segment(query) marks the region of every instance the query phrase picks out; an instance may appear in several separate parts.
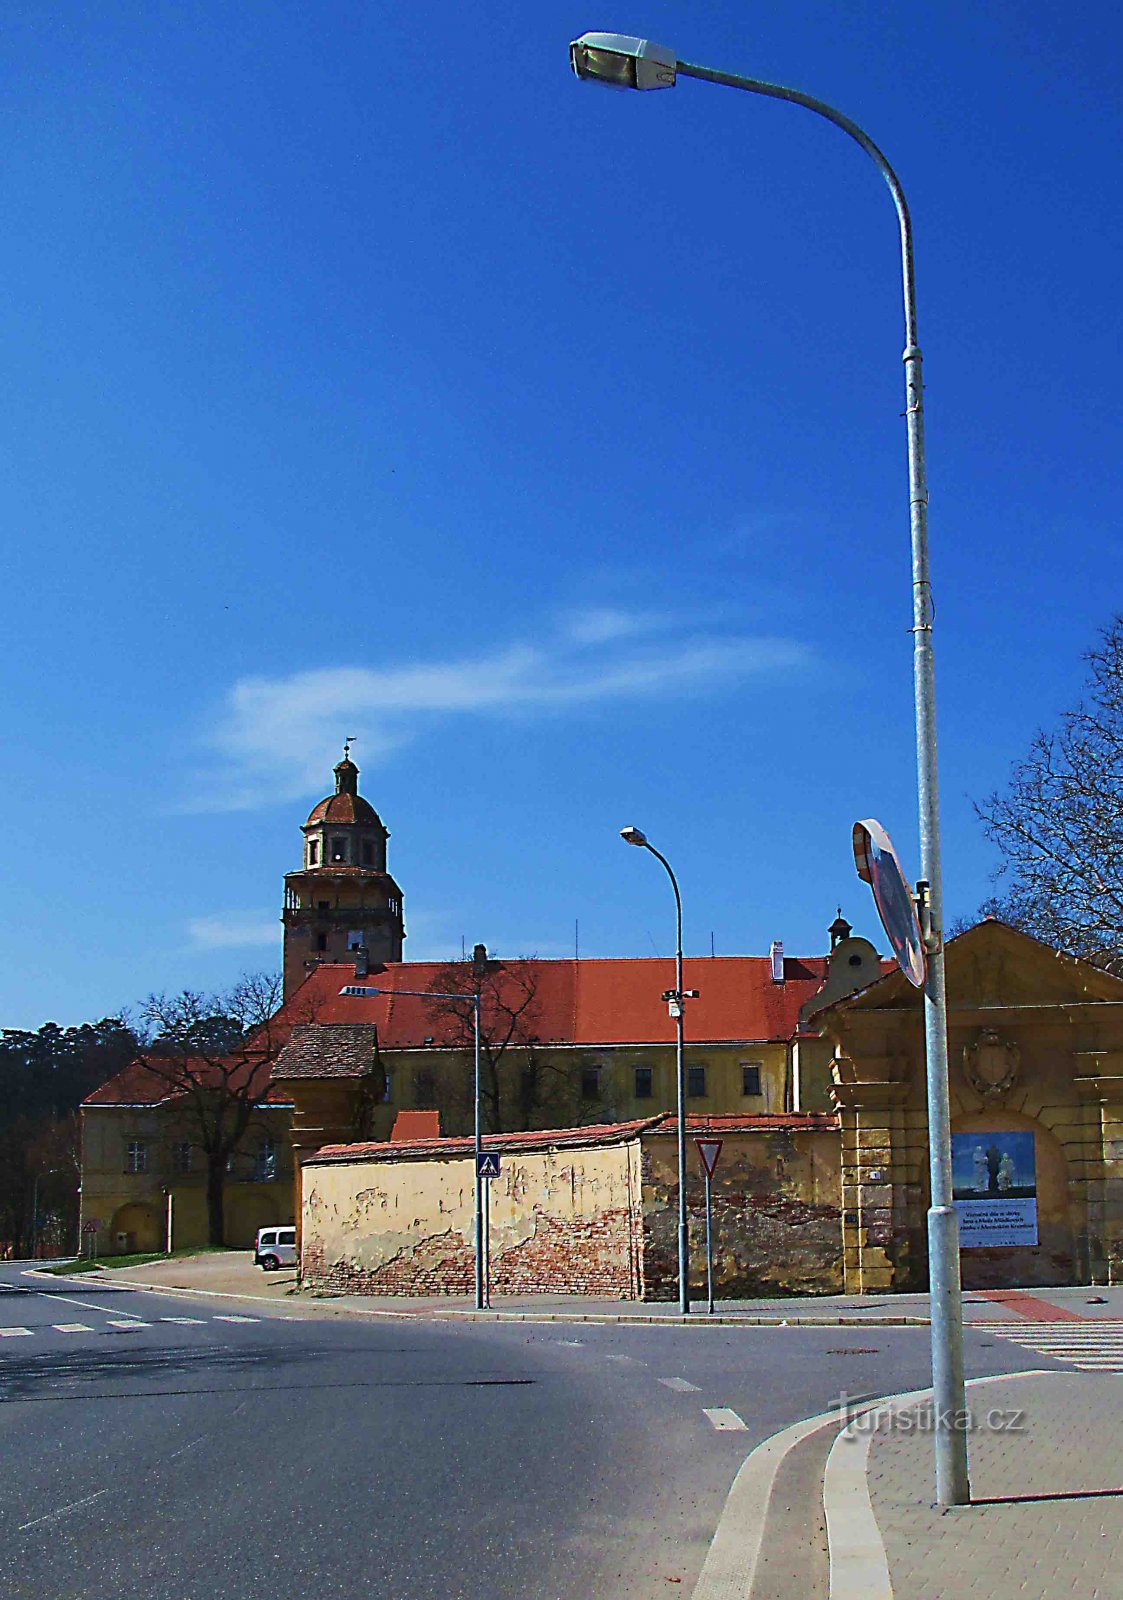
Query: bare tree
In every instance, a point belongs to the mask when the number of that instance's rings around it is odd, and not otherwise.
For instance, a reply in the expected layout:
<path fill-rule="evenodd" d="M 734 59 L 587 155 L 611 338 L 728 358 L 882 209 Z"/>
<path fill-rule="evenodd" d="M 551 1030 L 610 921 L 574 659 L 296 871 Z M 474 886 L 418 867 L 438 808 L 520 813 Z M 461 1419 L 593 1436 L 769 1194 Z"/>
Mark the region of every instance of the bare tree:
<path fill-rule="evenodd" d="M 148 1043 L 139 1058 L 158 1085 L 178 1102 L 184 1122 L 205 1158 L 208 1238 L 212 1246 L 224 1244 L 224 1201 L 228 1165 L 255 1123 L 259 1107 L 269 1089 L 271 1065 L 290 1034 L 294 1019 L 288 1012 L 281 1018 L 281 978 L 270 974 L 246 975 L 225 993 L 208 995 L 188 990 L 176 995 L 151 995 L 142 1006 L 141 1015 L 148 1031 Z"/>
<path fill-rule="evenodd" d="M 533 958 L 507 963 L 489 959 L 483 946 L 477 946 L 471 959 L 451 962 L 434 975 L 432 987 L 465 999 L 430 999 L 425 1005 L 448 1045 L 467 1056 L 468 1070 L 465 1081 L 466 1103 L 471 1104 L 472 1055 L 474 1044 L 474 994 L 480 993 L 481 1075 L 482 1124 L 485 1132 L 511 1131 L 528 1127 L 536 1110 L 548 1096 L 547 1083 L 556 1072 L 537 1047 L 538 1041 L 537 975 Z"/>
<path fill-rule="evenodd" d="M 1005 857 L 997 878 L 1004 890 L 984 907 L 1034 936 L 1123 976 L 1123 615 L 1116 616 L 1086 657 L 1090 670 L 1085 696 L 1074 709 L 1063 714 L 1055 732 L 1037 731 L 1025 758 L 1014 764 L 1006 790 L 993 793 L 975 808 L 988 835 Z"/>

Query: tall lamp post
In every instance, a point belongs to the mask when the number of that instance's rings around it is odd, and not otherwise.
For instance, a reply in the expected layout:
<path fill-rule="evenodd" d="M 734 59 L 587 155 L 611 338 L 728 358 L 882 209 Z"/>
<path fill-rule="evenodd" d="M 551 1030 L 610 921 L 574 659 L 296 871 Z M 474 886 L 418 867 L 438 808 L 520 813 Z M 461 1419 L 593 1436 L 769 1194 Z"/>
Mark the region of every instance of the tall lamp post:
<path fill-rule="evenodd" d="M 869 155 L 889 187 L 898 217 L 902 267 L 905 332 L 904 360 L 913 592 L 913 666 L 922 875 L 930 887 L 931 930 L 926 940 L 929 950 L 924 995 L 931 1202 L 928 1217 L 933 1392 L 936 1409 L 935 1448 L 938 1501 L 945 1505 L 967 1504 L 970 1499 L 966 1441 L 958 1225 L 952 1195 L 945 976 L 942 940 L 942 891 L 932 637 L 933 619 L 928 550 L 921 349 L 918 342 L 912 223 L 902 185 L 883 153 L 857 124 L 825 102 L 797 90 L 680 61 L 674 51 L 645 40 L 613 34 L 588 33 L 570 45 L 571 66 L 578 77 L 619 87 L 648 90 L 673 86 L 680 75 L 790 102 L 808 109 L 840 128 Z"/>
<path fill-rule="evenodd" d="M 675 987 L 663 994 L 676 1025 L 677 1147 L 678 1173 L 678 1267 L 680 1314 L 687 1317 L 690 1313 L 689 1278 L 689 1243 L 686 1180 L 687 1176 L 686 1149 L 684 1039 L 684 1002 L 694 993 L 683 990 L 682 913 L 681 895 L 675 874 L 665 856 L 651 844 L 640 829 L 630 826 L 621 830 L 621 836 L 627 843 L 647 850 L 664 866 L 673 888 L 676 910 L 676 946 Z"/>
<path fill-rule="evenodd" d="M 490 1305 L 489 1275 L 485 1266 L 487 1253 L 484 1235 L 484 1219 L 480 1158 L 482 1150 L 481 1094 L 481 996 L 478 971 L 475 990 L 469 994 L 435 991 L 416 991 L 397 988 L 389 989 L 365 985 L 348 985 L 340 993 L 353 997 L 405 995 L 423 998 L 440 998 L 459 1001 L 470 1000 L 473 1006 L 474 1083 L 474 1180 L 475 1298 L 476 1309 L 488 1309 Z"/>

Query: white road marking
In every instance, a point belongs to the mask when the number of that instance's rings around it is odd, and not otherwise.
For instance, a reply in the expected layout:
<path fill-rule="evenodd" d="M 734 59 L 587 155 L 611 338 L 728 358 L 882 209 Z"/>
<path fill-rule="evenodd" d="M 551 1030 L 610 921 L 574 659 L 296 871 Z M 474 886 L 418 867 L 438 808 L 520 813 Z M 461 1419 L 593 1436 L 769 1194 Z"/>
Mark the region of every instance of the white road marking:
<path fill-rule="evenodd" d="M 84 1309 L 90 1309 L 104 1313 L 107 1308 L 104 1303 L 95 1303 L 76 1298 L 52 1294 L 51 1298 L 62 1303 L 78 1306 Z M 122 1292 L 115 1288 L 110 1291 L 111 1295 Z M 29 1293 L 44 1293 L 45 1291 L 30 1290 Z"/>
<path fill-rule="evenodd" d="M 9 1337 L 32 1336 L 32 1330 L 25 1327 L 6 1327 L 0 1329 L 0 1337 Z"/>
<path fill-rule="evenodd" d="M 562 1346 L 574 1348 L 583 1347 L 583 1341 L 574 1339 L 560 1339 L 555 1342 Z"/>
<path fill-rule="evenodd" d="M 225 1314 L 215 1314 L 213 1320 L 234 1323 L 255 1323 L 259 1321 L 259 1318 L 241 1315 Z"/>
<path fill-rule="evenodd" d="M 1077 1324 L 1067 1322 L 1032 1325 L 1025 1323 L 979 1324 L 981 1329 L 1082 1371 L 1095 1372 L 1123 1372 L 1123 1325 L 1116 1319 L 1100 1319 Z"/>
<path fill-rule="evenodd" d="M 182 1325 L 205 1325 L 205 1319 L 200 1319 L 191 1317 L 165 1316 L 159 1319 L 161 1322 Z"/>
<path fill-rule="evenodd" d="M 717 1431 L 747 1431 L 747 1426 L 741 1417 L 733 1410 L 729 1408 L 704 1408 L 704 1413 Z"/>
<path fill-rule="evenodd" d="M 89 1503 L 109 1492 L 103 1489 L 81 1500 L 77 1501 L 20 1526 L 18 1531 L 24 1531 L 62 1516 Z"/>
<path fill-rule="evenodd" d="M 108 1319 L 108 1326 L 122 1330 L 150 1328 L 151 1323 L 136 1319 L 121 1320 L 115 1319 Z"/>
<path fill-rule="evenodd" d="M 701 1387 L 681 1377 L 673 1377 L 669 1378 L 660 1378 L 656 1381 L 677 1392 L 699 1391 Z"/>
<path fill-rule="evenodd" d="M 55 1331 L 62 1333 L 73 1333 L 85 1331 L 95 1331 L 88 1325 L 77 1323 L 61 1324 L 52 1325 Z"/>

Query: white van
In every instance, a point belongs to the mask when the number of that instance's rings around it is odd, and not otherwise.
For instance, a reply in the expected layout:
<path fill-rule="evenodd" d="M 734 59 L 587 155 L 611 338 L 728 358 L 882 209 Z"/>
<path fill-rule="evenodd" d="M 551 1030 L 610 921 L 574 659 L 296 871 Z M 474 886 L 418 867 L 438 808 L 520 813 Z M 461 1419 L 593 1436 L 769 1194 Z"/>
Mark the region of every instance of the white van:
<path fill-rule="evenodd" d="M 277 1270 L 281 1266 L 296 1265 L 295 1226 L 262 1228 L 257 1233 L 253 1261 L 267 1271 Z"/>

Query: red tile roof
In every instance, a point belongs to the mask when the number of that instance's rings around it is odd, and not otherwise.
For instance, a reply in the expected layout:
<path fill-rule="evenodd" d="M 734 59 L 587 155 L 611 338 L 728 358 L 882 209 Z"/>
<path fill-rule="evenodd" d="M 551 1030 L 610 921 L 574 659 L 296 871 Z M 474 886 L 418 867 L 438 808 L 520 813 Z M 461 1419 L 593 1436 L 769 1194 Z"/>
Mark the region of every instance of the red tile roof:
<path fill-rule="evenodd" d="M 401 1143 L 422 1140 L 440 1139 L 440 1113 L 436 1110 L 400 1110 L 396 1116 L 390 1138 L 390 1143 Z"/>
<path fill-rule="evenodd" d="M 652 958 L 541 960 L 498 963 L 500 987 L 507 972 L 513 989 L 532 972 L 537 992 L 525 1020 L 525 1034 L 542 1043 L 591 1045 L 673 1043 L 675 1026 L 661 997 L 675 982 L 673 960 Z M 686 958 L 683 986 L 700 990 L 699 999 L 686 1002 L 686 1037 L 692 1043 L 786 1041 L 797 1031 L 800 1007 L 821 988 L 827 974 L 827 958 L 784 958 L 784 983 L 773 983 L 767 957 Z M 324 964 L 313 970 L 288 1003 L 319 1024 L 364 1023 L 376 1025 L 381 1049 L 396 1049 L 461 1044 L 463 1034 L 453 1019 L 441 1015 L 434 1003 L 401 991 L 435 989 L 448 979 L 448 963 L 416 962 L 373 966 L 369 977 L 356 979 L 352 964 Z M 339 992 L 349 985 L 390 991 L 378 996 L 346 996 Z"/>
<path fill-rule="evenodd" d="M 558 1148 L 578 1148 L 616 1143 L 641 1135 L 674 1135 L 677 1125 L 674 1114 L 663 1113 L 646 1119 L 573 1128 L 483 1135 L 484 1149 L 511 1153 Z M 753 1133 L 837 1131 L 840 1121 L 835 1113 L 787 1113 L 766 1115 L 686 1116 L 688 1137 Z M 303 1164 L 312 1165 L 322 1162 L 383 1161 L 406 1157 L 463 1157 L 475 1149 L 472 1137 L 421 1139 L 405 1142 L 368 1142 L 325 1146 Z"/>
<path fill-rule="evenodd" d="M 377 813 L 367 800 L 356 794 L 342 792 L 334 794 L 318 803 L 309 814 L 305 827 L 310 827 L 319 823 L 338 824 L 358 824 L 377 827 L 381 826 Z"/>
<path fill-rule="evenodd" d="M 141 1058 L 132 1062 L 85 1098 L 82 1104 L 86 1106 L 155 1106 L 180 1098 L 183 1092 Z M 282 1106 L 291 1104 L 291 1098 L 279 1086 L 269 1082 L 270 1062 L 267 1058 L 238 1064 L 239 1071 L 251 1075 L 251 1087 L 258 1091 L 258 1103 Z M 198 1062 L 197 1069 L 204 1079 L 208 1070 L 218 1072 L 203 1062 Z"/>

